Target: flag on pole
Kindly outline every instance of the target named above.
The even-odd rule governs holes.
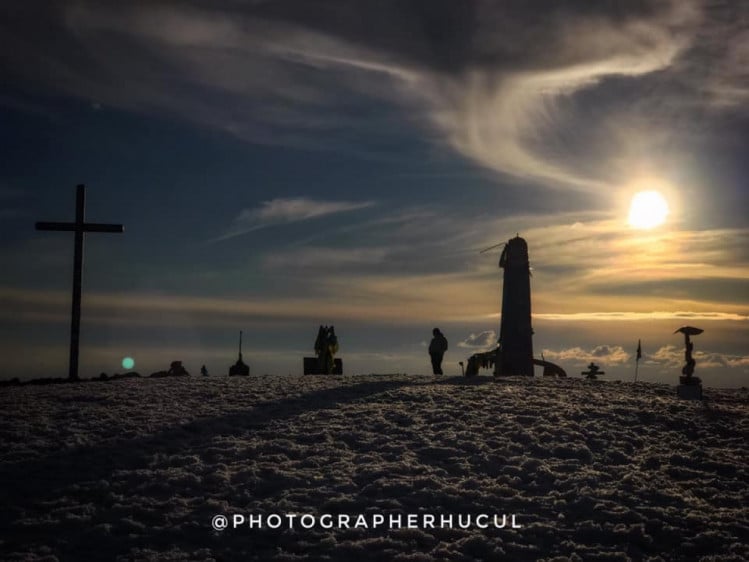
[[[636,360],[639,361],[642,357],[641,342],[642,341],[638,339],[638,345],[636,355]]]

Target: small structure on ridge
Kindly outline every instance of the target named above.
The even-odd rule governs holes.
[[[179,376],[189,376],[189,373],[183,365],[181,361],[173,361],[170,363],[170,367],[168,371],[163,371],[165,370],[155,372],[149,375],[149,378],[159,378]]]
[[[339,345],[334,326],[324,326],[320,325],[314,347],[316,357],[303,357],[303,370],[304,374],[342,374],[342,359],[333,357],[339,351]]]
[[[679,380],[681,382],[677,388],[677,396],[684,399],[689,399],[702,400],[702,386],[700,377],[694,376],[694,372],[696,363],[692,355],[694,345],[691,341],[690,336],[695,336],[701,334],[704,330],[691,326],[683,326],[673,333],[683,333],[685,342],[685,364],[682,370],[682,375]]]
[[[600,367],[593,362],[591,362],[588,367],[588,371],[582,371],[581,374],[585,376],[587,380],[597,380],[597,377],[606,373],[600,370]]]
[[[238,358],[235,364],[232,365],[229,370],[229,376],[250,376],[250,367],[243,362],[242,353],[242,331],[240,331],[239,336],[239,347]]]

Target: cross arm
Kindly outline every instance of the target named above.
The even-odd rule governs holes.
[[[91,223],[83,223],[83,230],[87,232],[101,232],[120,233],[124,232],[124,226],[120,224],[113,224]]]
[[[36,222],[36,230],[41,230],[45,231],[49,230],[54,231],[76,231],[76,223],[46,222]]]
[[[74,232],[78,230],[79,228],[78,224],[74,223],[52,222],[36,222],[36,230],[47,231],[65,231]],[[114,224],[82,223],[80,230],[87,232],[100,232],[121,233],[125,231],[123,225]]]

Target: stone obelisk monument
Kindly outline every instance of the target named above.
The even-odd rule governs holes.
[[[495,375],[515,375],[534,376],[531,315],[530,274],[528,247],[526,241],[518,235],[506,243],[499,262],[499,267],[504,269],[503,291],[499,346],[495,368]]]

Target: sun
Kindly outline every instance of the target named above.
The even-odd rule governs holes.
[[[635,194],[632,199],[628,219],[628,223],[632,228],[641,229],[651,229],[661,225],[664,223],[669,213],[669,209],[668,204],[662,194],[657,191],[642,191]]]

